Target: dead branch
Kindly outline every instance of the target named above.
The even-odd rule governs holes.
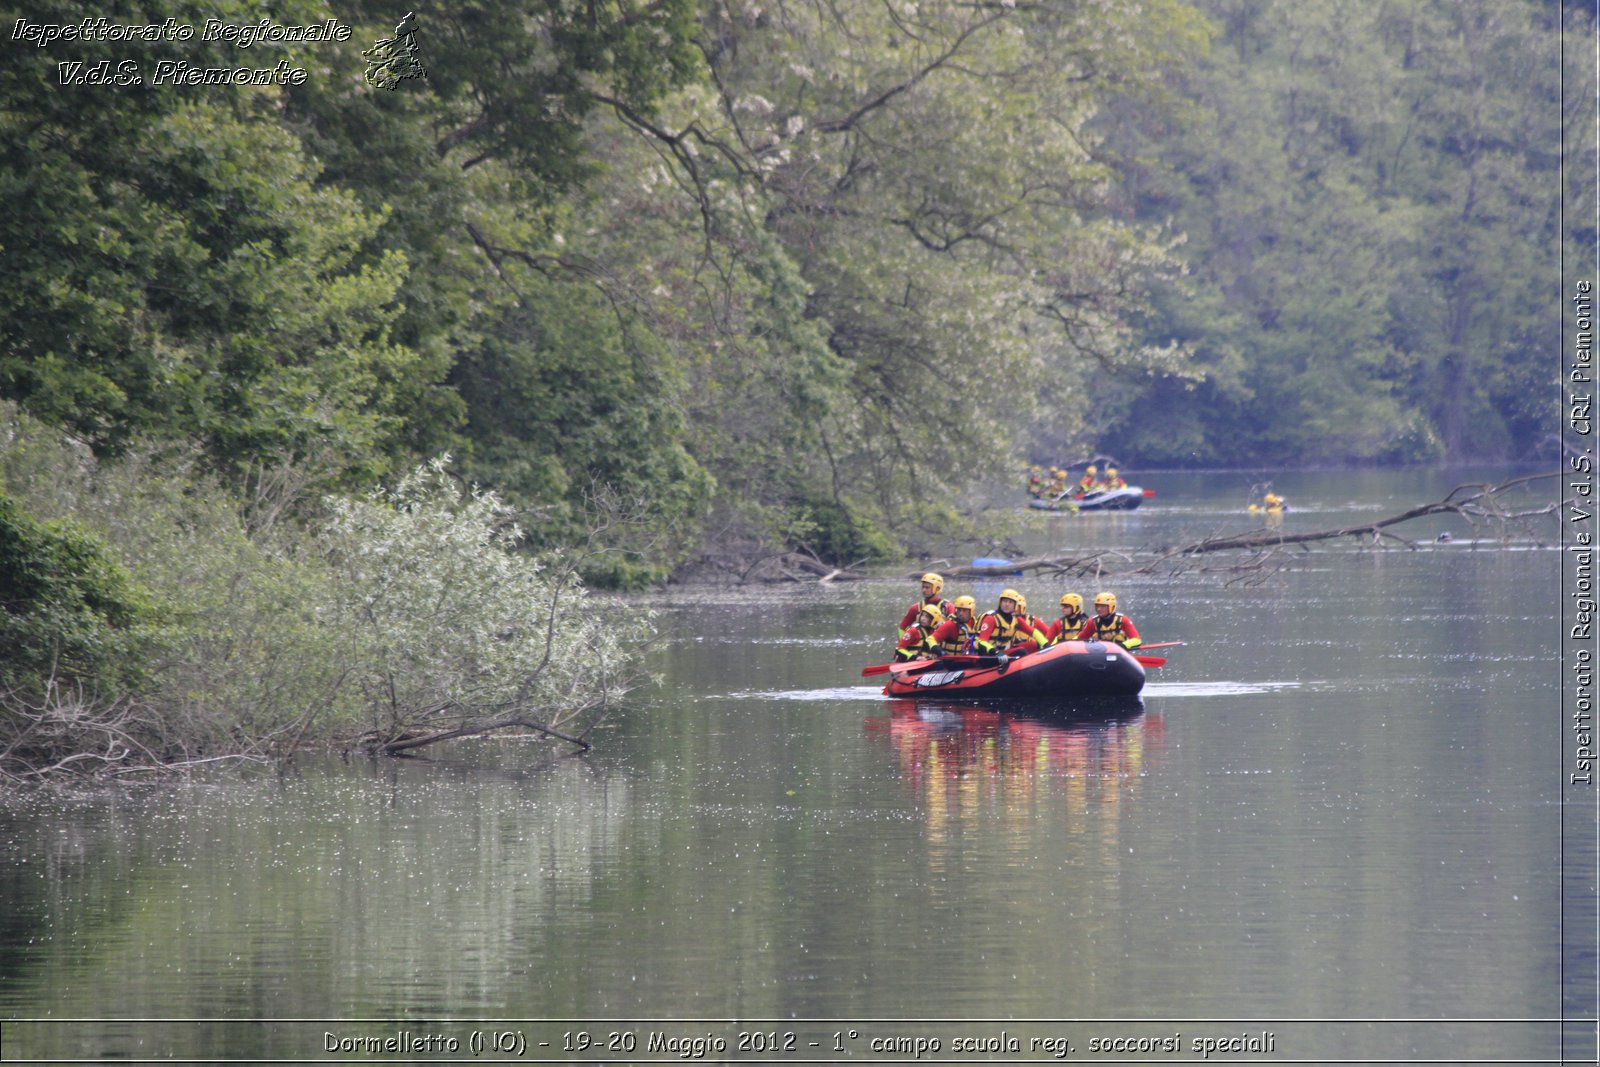
[[[1475,528],[1489,523],[1499,526],[1558,512],[1565,502],[1560,501],[1522,510],[1507,510],[1500,505],[1505,492],[1530,483],[1562,476],[1557,471],[1515,478],[1499,484],[1471,483],[1458,486],[1439,501],[1423,504],[1382,519],[1323,531],[1287,533],[1274,526],[1208,537],[1180,547],[1160,549],[1158,556],[1141,562],[1123,553],[1099,552],[1084,556],[1043,556],[991,566],[949,566],[941,572],[948,578],[994,578],[1029,572],[1052,576],[1097,577],[1109,570],[1112,562],[1132,563],[1136,573],[1145,573],[1202,555],[1233,551],[1253,553],[1250,559],[1217,567],[1232,574],[1264,580],[1265,574],[1288,564],[1284,550],[1320,542],[1352,537],[1364,546],[1392,542],[1416,550],[1422,543],[1396,533],[1389,528],[1429,515],[1452,514],[1462,517]],[[913,581],[922,572],[912,572],[904,577]]]
[[[473,723],[456,728],[421,736],[406,736],[373,746],[378,751],[387,755],[394,755],[447,740],[519,727],[531,730],[572,744],[584,751],[592,750],[592,744],[584,738],[570,735],[543,723],[520,717],[515,717],[495,721]]]
[[[739,577],[739,585],[754,582],[813,582],[824,584],[839,581],[864,580],[868,577],[847,567],[839,567],[826,563],[810,551],[785,551],[761,557],[746,567]]]
[[[230,761],[246,761],[264,765],[270,762],[267,758],[256,755],[239,753],[160,764],[116,768],[108,773],[117,776],[136,773],[168,773],[210,763]]]
[[[1430,515],[1456,514],[1475,527],[1484,521],[1501,525],[1536,516],[1556,513],[1563,503],[1558,501],[1532,509],[1510,512],[1499,507],[1498,496],[1513,488],[1544,479],[1560,477],[1560,471],[1542,474],[1525,476],[1498,484],[1471,483],[1458,486],[1439,501],[1417,506],[1383,519],[1324,531],[1287,533],[1278,528],[1268,527],[1206,539],[1166,552],[1161,560],[1234,550],[1257,551],[1291,545],[1301,545],[1343,538],[1356,538],[1372,545],[1391,539],[1415,550],[1419,543],[1389,531],[1389,527]]]
[[[1108,561],[1132,562],[1132,558],[1121,552],[1103,551],[1080,557],[1058,556],[1039,557],[991,566],[949,566],[942,572],[946,578],[980,578],[1012,576],[1019,572],[1034,572],[1049,576],[1069,575],[1077,577],[1096,577],[1109,569]],[[911,579],[919,577],[919,572],[905,576]]]

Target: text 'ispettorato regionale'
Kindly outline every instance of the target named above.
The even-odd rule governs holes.
[[[245,50],[261,44],[349,41],[353,30],[335,17],[322,22],[298,25],[281,24],[268,19],[236,24],[211,17],[198,26],[170,18],[158,23],[119,23],[102,16],[71,23],[42,23],[18,17],[8,39],[44,48],[59,42],[146,44],[172,42],[224,43]],[[67,60],[58,64],[58,81],[65,85],[138,85],[147,83],[156,85],[267,84],[302,84],[308,72],[283,60],[269,67],[206,67],[185,60],[159,59],[145,70],[138,59]]]

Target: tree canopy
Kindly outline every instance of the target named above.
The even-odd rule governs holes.
[[[1562,149],[1580,150],[1594,133],[1573,108],[1594,73],[1570,56],[1563,99],[1562,34],[1593,33],[1587,11],[1533,0],[1405,0],[1359,5],[1262,0],[1151,0],[1138,6],[1066,0],[620,0],[459,3],[415,19],[425,76],[384,90],[363,78],[363,50],[393,31],[393,10],[366,2],[339,6],[348,40],[11,43],[1,94],[0,394],[111,456],[142,440],[192,445],[234,482],[361,490],[449,449],[461,474],[518,507],[534,545],[553,548],[603,524],[616,542],[590,577],[639,585],[699,563],[730,565],[783,546],[874,556],[950,531],[968,488],[1099,448],[1129,463],[1408,462],[1526,455],[1544,450],[1557,322],[1543,313],[1560,244],[1560,208],[1592,175],[1560,191]],[[279,86],[66,85],[60,63],[128,59],[219,66],[292,64],[307,76]],[[236,0],[150,0],[118,7],[125,24],[257,23],[259,7]],[[48,0],[25,18],[71,26],[101,13],[88,3]],[[318,0],[274,4],[272,21],[310,26],[336,17]]]
[[[1593,39],[1589,15],[1547,3],[1429,0],[1352,5],[1200,0],[1215,30],[1207,59],[1173,74],[1187,108],[1156,115],[1118,107],[1102,123],[1118,152],[1124,192],[1140,216],[1171,218],[1188,239],[1183,253],[1193,272],[1184,291],[1166,290],[1149,329],[1189,345],[1206,381],[1131,383],[1105,397],[1123,414],[1104,445],[1153,462],[1237,464],[1272,456],[1291,461],[1435,462],[1554,454],[1555,364],[1544,355],[1559,348],[1558,318],[1548,314],[1562,243],[1583,235],[1559,233],[1563,147],[1580,155],[1593,132],[1574,129],[1563,104],[1593,97],[1593,69],[1562,68],[1562,33]]]

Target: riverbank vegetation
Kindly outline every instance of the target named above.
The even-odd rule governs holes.
[[[444,737],[517,727],[581,746],[620,694],[637,681],[629,655],[649,634],[649,616],[587,592],[577,578],[581,553],[530,553],[513,511],[490,492],[462,487],[442,459],[423,465],[387,489],[356,496],[328,496],[294,522],[267,523],[186,454],[137,449],[108,464],[13,410],[4,412],[5,449],[0,450],[0,643],[6,650],[0,700],[0,776],[26,780],[61,770],[120,775],[222,758],[268,758],[291,753],[305,741],[401,752]]]
[[[575,738],[626,673],[613,656],[642,620],[587,630],[604,612],[583,590],[747,573],[763,559],[811,560],[822,569],[891,559],[965,528],[971,488],[1098,447],[1130,463],[1422,462],[1555,454],[1557,317],[1542,314],[1560,249],[1593,235],[1559,228],[1562,197],[1587,203],[1593,174],[1559,161],[1590,150],[1593,130],[1565,100],[1593,99],[1592,71],[1560,49],[1563,33],[1590,40],[1590,12],[1540,0],[1403,0],[1360,10],[1282,0],[777,5],[747,0],[487,2],[419,15],[420,77],[383,90],[365,80],[363,50],[391,32],[395,11],[367,1],[338,5],[349,39],[234,43],[167,35],[132,46],[82,35],[14,49],[0,92],[0,400],[0,528],[16,583],[7,594],[8,753],[33,768],[87,750],[171,760],[355,730],[383,745],[523,718]],[[292,84],[198,89],[148,77],[160,61],[236,67],[243,59],[305,70]],[[146,0],[121,23],[257,23],[262,12],[241,0]],[[115,89],[63,83],[63,69],[129,57],[147,77]],[[101,11],[77,0],[43,0],[29,23],[76,26]],[[281,0],[270,20],[303,27],[335,16],[318,0]],[[517,589],[533,615],[429,597]],[[575,686],[578,722],[562,722],[547,698],[557,681]],[[448,571],[465,552],[483,585]],[[380,546],[419,545],[408,565]]]

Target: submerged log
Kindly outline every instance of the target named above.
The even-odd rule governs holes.
[[[395,755],[447,740],[516,728],[525,728],[553,738],[571,743],[584,751],[592,750],[592,744],[586,738],[570,735],[545,724],[519,717],[488,721],[478,722],[447,730],[426,734],[403,734],[398,738],[373,744],[374,750],[387,755]]]
[[[814,554],[806,551],[787,551],[760,558],[746,568],[739,576],[740,584],[759,582],[813,582],[823,584],[839,581],[865,580],[867,576],[851,569],[826,563]]]

